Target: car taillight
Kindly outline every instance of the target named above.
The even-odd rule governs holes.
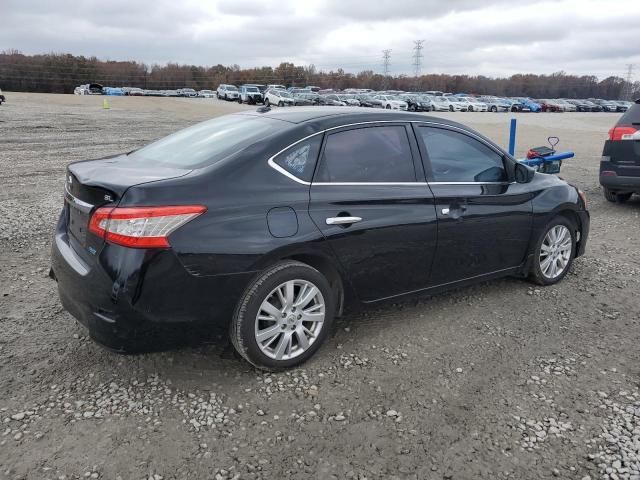
[[[608,140],[614,141],[633,140],[640,140],[640,132],[637,127],[630,125],[619,125],[621,126],[616,126],[610,129],[608,133]]]
[[[206,211],[206,206],[169,206],[147,207],[124,207],[120,208],[104,207],[98,208],[93,214],[89,223],[89,230],[96,235],[111,243],[132,248],[169,248],[168,236],[175,230]]]

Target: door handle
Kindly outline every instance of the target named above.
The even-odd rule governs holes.
[[[355,223],[362,221],[362,217],[348,216],[341,216],[337,217],[331,217],[326,219],[326,225],[347,225]]]

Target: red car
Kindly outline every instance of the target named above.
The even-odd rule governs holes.
[[[556,103],[551,100],[545,99],[539,99],[541,100],[536,100],[536,103],[540,104],[542,112],[563,112],[564,108],[560,105]]]

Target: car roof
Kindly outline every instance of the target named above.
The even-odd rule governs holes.
[[[253,111],[237,112],[233,115],[261,116],[295,124],[309,124],[320,130],[338,125],[344,125],[352,123],[388,121],[400,121],[405,122],[412,121],[431,122],[454,126],[468,130],[469,128],[461,124],[438,117],[428,116],[420,114],[385,110],[379,110],[373,111],[356,107],[298,107],[294,108],[281,108],[267,110],[263,108]]]

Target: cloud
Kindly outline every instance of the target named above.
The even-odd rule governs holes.
[[[381,71],[381,49],[391,49],[391,70],[396,74],[413,72],[412,48],[414,39],[424,39],[423,72],[496,75],[508,75],[521,72],[549,73],[560,70],[575,74],[622,75],[625,63],[640,63],[640,52],[636,47],[640,12],[631,0],[618,0],[614,9],[604,0],[463,0],[445,2],[438,0],[318,0],[312,3],[293,0],[245,0],[241,1],[173,0],[82,0],[3,0],[0,49],[18,49],[25,53],[64,52],[102,58],[139,60],[148,63],[238,64],[244,67],[276,65],[281,61],[311,64],[325,70],[341,68],[353,72],[368,69]]]

